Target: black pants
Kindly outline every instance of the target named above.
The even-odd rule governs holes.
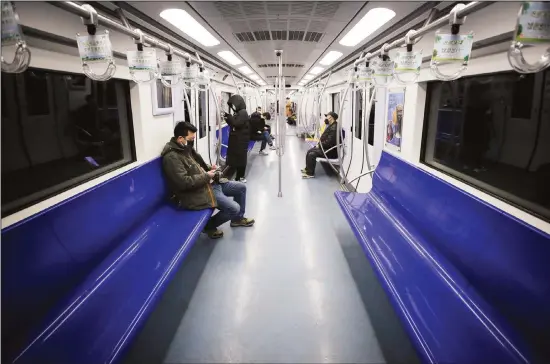
[[[324,158],[324,155],[321,149],[317,147],[314,147],[309,150],[308,151],[306,155],[306,173],[309,175],[314,175],[315,173],[316,162],[316,158],[320,157]]]
[[[235,180],[238,181],[242,178],[246,177],[245,176],[246,166],[242,167],[237,167],[235,168],[236,172],[236,175]]]

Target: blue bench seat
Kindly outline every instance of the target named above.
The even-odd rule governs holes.
[[[423,363],[522,363],[543,361],[548,358],[544,343],[548,336],[550,325],[550,266],[545,262],[550,254],[550,237],[426,172],[384,151],[373,178],[373,187],[369,193],[334,192],[337,200],[361,246],[376,272]]]
[[[224,159],[226,159],[227,153],[227,148],[230,128],[227,124],[222,127],[222,140],[221,145],[222,143],[220,155]],[[247,149],[249,153],[253,148],[256,142],[256,141],[251,140],[248,145]],[[218,133],[216,133],[216,138],[219,139],[218,137]]]
[[[168,203],[168,196],[162,175],[160,158],[116,177],[21,223],[2,231],[2,292],[3,296],[2,315],[8,320],[3,325],[3,348],[8,351],[3,358],[5,362],[26,363],[89,364],[118,362],[150,313],[211,215],[212,210],[192,211],[179,211]]]

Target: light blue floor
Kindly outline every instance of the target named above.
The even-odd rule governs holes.
[[[226,237],[213,243],[201,238],[196,244],[214,244],[202,274],[164,360],[165,364],[188,363],[256,362],[271,363],[386,363],[342,246],[342,229],[350,231],[332,193],[339,188],[336,178],[328,176],[321,166],[317,166],[317,179],[302,180],[300,170],[304,167],[305,143],[294,136],[286,136],[286,153],[283,159],[283,198],[278,198],[278,160],[274,151],[263,157],[257,154],[259,145],[251,152],[247,174],[247,216],[257,219],[253,228],[230,228],[228,224],[222,226]],[[344,239],[353,247],[358,245],[349,232]]]

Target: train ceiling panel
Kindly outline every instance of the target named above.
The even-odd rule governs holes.
[[[221,51],[231,51],[243,62],[235,67],[248,66],[270,84],[277,71],[277,67],[260,67],[260,65],[272,64],[275,60],[274,49],[283,49],[283,63],[288,64],[300,64],[304,67],[285,67],[285,74],[290,78],[298,80],[314,66],[319,66],[319,61],[328,51],[335,50],[342,53],[342,59],[359,49],[379,34],[390,28],[411,14],[417,12],[419,18],[428,12],[418,12],[426,2],[371,2],[305,1],[282,2],[278,1],[239,1],[143,2],[135,1],[128,4],[146,14],[191,42],[215,55]],[[177,8],[185,10],[210,32],[221,44],[210,47],[203,47],[185,35],[182,31],[160,17],[162,10]],[[396,12],[396,16],[374,33],[368,36],[355,46],[348,47],[338,43],[347,33],[368,11],[378,7],[388,8]]]

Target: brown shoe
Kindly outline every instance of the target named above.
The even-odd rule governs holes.
[[[254,225],[255,221],[254,219],[243,218],[241,219],[232,221],[230,225],[232,227],[250,227]]]
[[[219,230],[220,229],[206,230],[206,229],[202,232],[206,233],[209,238],[214,239],[218,239],[224,236],[223,231]]]

